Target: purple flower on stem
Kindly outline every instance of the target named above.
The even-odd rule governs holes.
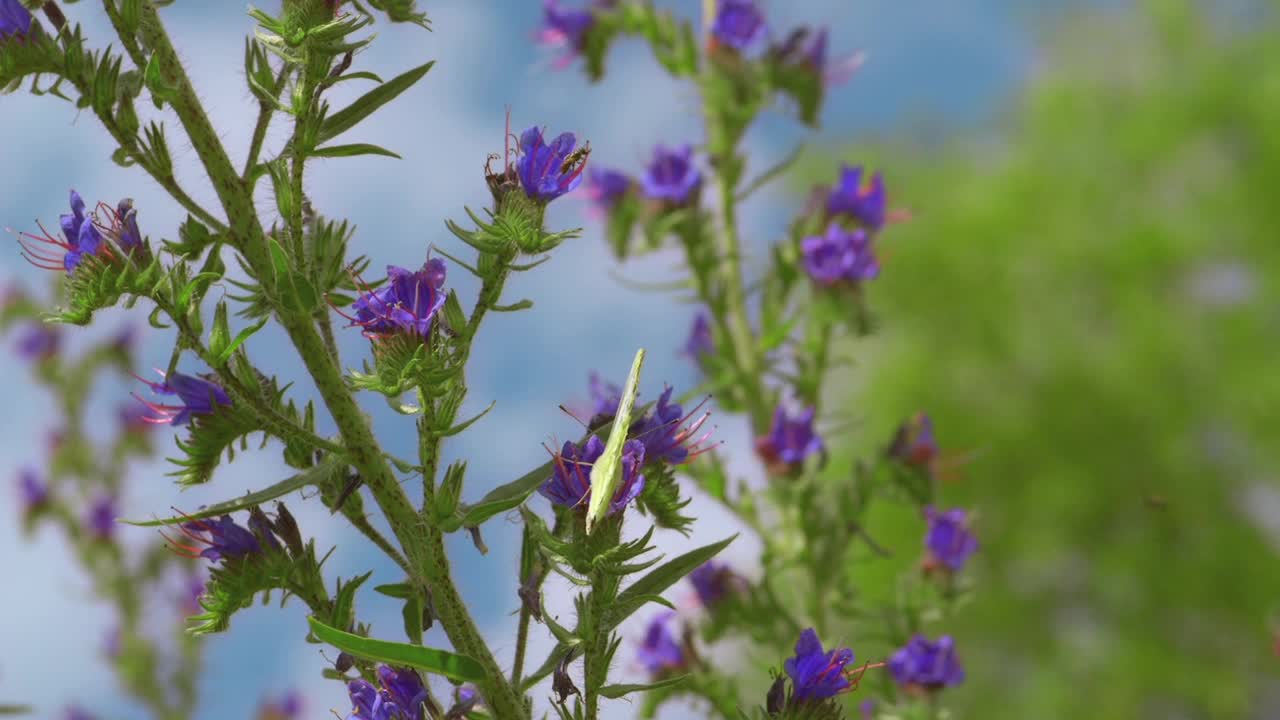
[[[726,565],[713,560],[705,563],[690,573],[689,578],[694,587],[700,602],[705,608],[711,608],[732,595],[743,591],[746,584],[745,580]]]
[[[857,220],[865,227],[872,231],[878,230],[885,224],[887,199],[883,178],[879,172],[873,174],[867,182],[863,182],[864,167],[843,165],[837,186],[829,191],[827,202],[827,214],[833,216],[847,216]]]
[[[463,720],[476,708],[480,701],[480,696],[474,687],[470,685],[464,685],[456,688],[454,692],[454,705],[445,713],[444,720]]]
[[[142,246],[142,236],[137,221],[137,212],[134,207],[132,199],[126,198],[119,202],[114,215],[112,227],[112,234],[119,247],[126,252],[130,252]]]
[[[640,181],[641,187],[646,196],[652,199],[678,205],[688,203],[701,186],[701,175],[694,162],[692,147],[687,144],[674,147],[660,145],[656,146],[650,163]]]
[[[785,408],[780,405],[776,408],[769,433],[756,439],[756,449],[769,467],[780,472],[792,471],[799,468],[808,456],[824,452],[825,448],[822,440],[813,427],[815,409],[810,407],[803,410],[793,418],[789,416]]]
[[[446,266],[442,260],[434,258],[425,262],[421,269],[415,272],[393,265],[387,265],[387,282],[376,290],[366,289],[352,305],[354,317],[346,316],[353,326],[360,326],[364,335],[372,339],[402,334],[426,337],[430,330],[433,319],[446,300],[443,290],[446,274]]]
[[[740,52],[759,42],[766,35],[767,31],[764,15],[754,0],[718,0],[714,21],[711,30],[713,40],[717,45],[726,46]]]
[[[879,273],[879,263],[871,245],[871,235],[861,228],[846,232],[837,222],[831,221],[824,235],[807,237],[802,240],[801,245],[806,270],[812,279],[825,287],[843,283],[857,283],[877,277]]]
[[[669,628],[668,623],[676,614],[672,612],[665,612],[654,617],[647,627],[645,635],[637,652],[637,659],[652,676],[659,676],[684,667],[687,660],[684,649]]]
[[[114,532],[118,511],[113,496],[103,494],[99,496],[90,506],[85,519],[86,529],[99,540],[110,540]]]
[[[423,703],[428,699],[428,693],[416,671],[409,669],[397,669],[382,664],[377,670],[379,685],[374,685],[363,680],[353,680],[348,685],[349,696],[354,708],[348,720],[423,720]]]
[[[683,347],[684,354],[700,362],[704,356],[713,353],[715,349],[709,313],[700,309],[695,315],[691,326],[689,335]]]
[[[560,134],[549,144],[545,142],[542,129],[531,126],[521,135],[519,145],[520,156],[517,162],[517,173],[527,196],[542,203],[547,203],[577,188],[581,182],[589,150],[589,143],[576,153],[576,138],[573,133],[567,132]]]
[[[803,26],[794,31],[781,46],[776,49],[776,53],[788,64],[802,66],[819,78],[826,88],[846,82],[865,61],[865,53],[858,52],[852,53],[831,63],[829,57],[829,30],[825,27],[814,30]]]
[[[594,426],[615,415],[621,402],[622,387],[601,378],[596,372],[592,371],[589,375],[588,382],[588,391],[592,401],[593,418],[589,425]]]
[[[20,0],[0,0],[0,41],[13,36],[24,37],[30,32],[32,17],[29,11],[25,8]]]
[[[148,385],[153,392],[164,395],[176,395],[181,402],[180,405],[152,403],[136,396],[154,415],[148,417],[146,421],[155,424],[167,423],[174,426],[189,423],[194,416],[212,414],[220,406],[231,406],[231,400],[224,390],[216,384],[204,379],[175,372],[167,374],[157,370],[164,382],[158,383],[148,381],[136,375],[134,377]]]
[[[190,519],[179,526],[183,535],[196,544],[190,544],[165,536],[172,548],[180,554],[191,558],[202,557],[214,562],[243,557],[261,553],[263,549],[262,541],[254,531],[239,525],[228,515],[224,515],[217,519]]]
[[[21,502],[24,514],[29,514],[47,503],[49,498],[49,489],[42,481],[37,471],[29,467],[24,467],[19,471],[18,482]]]
[[[960,571],[970,556],[978,550],[978,541],[968,528],[965,510],[956,508],[940,513],[932,506],[927,506],[925,510],[928,526],[924,542],[928,555],[926,563],[930,567],[940,565],[954,572]]]
[[[604,444],[597,435],[592,435],[580,448],[571,442],[566,442],[559,453],[553,453],[553,475],[545,481],[538,492],[555,504],[566,507],[585,507],[591,491],[590,472],[592,464],[603,453]],[[623,478],[610,503],[609,514],[618,514],[641,493],[645,485],[644,475],[639,470],[644,465],[645,445],[637,440],[628,440],[623,446],[621,462]]]
[[[916,634],[905,646],[894,653],[888,660],[888,668],[897,683],[910,688],[919,688],[928,691],[935,691],[944,687],[963,683],[965,673],[955,652],[953,639],[947,634],[932,642],[921,634]]]
[[[544,45],[565,50],[555,64],[558,69],[567,66],[582,52],[586,36],[595,23],[595,17],[592,12],[585,10],[562,9],[557,0],[543,0],[543,25],[536,36],[537,41]]]
[[[856,682],[845,667],[854,661],[854,654],[848,647],[825,651],[815,631],[810,628],[803,631],[795,647],[795,656],[784,661],[784,670],[791,680],[793,688],[792,699],[795,704],[826,700],[856,687]]]
[[[42,322],[34,322],[29,324],[18,340],[17,349],[19,355],[28,360],[35,361],[47,359],[56,355],[60,347],[61,335],[56,328],[50,324]]]
[[[613,209],[617,204],[628,192],[632,186],[633,182],[629,176],[619,171],[607,168],[593,168],[587,173],[588,181],[586,191],[588,198],[595,208],[606,212]]]
[[[39,268],[50,270],[63,270],[70,276],[87,255],[94,255],[107,250],[102,237],[92,217],[86,211],[85,202],[76,191],[70,190],[71,213],[60,215],[61,238],[54,237],[40,224],[41,235],[21,232],[19,239],[24,259]]]
[[[651,412],[633,424],[629,430],[629,434],[644,443],[645,457],[650,461],[660,460],[669,464],[682,464],[712,448],[701,445],[711,436],[709,432],[700,437],[694,438],[711,414],[707,411],[691,422],[685,423],[698,413],[705,401],[697,406],[688,415],[684,414],[681,405],[669,402],[674,389],[667,385]]]

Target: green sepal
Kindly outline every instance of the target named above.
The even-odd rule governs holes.
[[[443,479],[434,496],[434,517],[438,523],[454,516],[458,506],[466,470],[466,462],[459,461],[452,464],[446,469]]]
[[[313,634],[321,640],[351,655],[393,665],[412,667],[429,673],[438,674],[458,682],[481,682],[485,680],[484,667],[473,658],[445,651],[416,645],[379,640],[360,636],[338,630],[329,626],[312,616],[308,620]]]
[[[65,282],[67,306],[56,310],[51,318],[59,322],[80,325],[88,325],[96,311],[113,306],[125,296],[156,298],[158,291],[158,283],[166,274],[158,259],[152,258],[145,244],[128,256],[118,251],[109,258],[96,255],[86,255]]]
[[[679,512],[691,503],[691,498],[681,498],[679,484],[676,480],[673,467],[660,460],[647,465],[643,471],[645,478],[645,487],[636,501],[637,509],[650,516],[658,527],[677,531],[687,537],[695,518]]]

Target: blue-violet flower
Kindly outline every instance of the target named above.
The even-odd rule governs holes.
[[[775,411],[769,433],[756,439],[756,451],[773,470],[785,472],[796,469],[811,455],[823,453],[825,448],[822,440],[813,427],[815,412],[813,407],[806,408],[793,418],[789,416],[785,408],[779,404]]]
[[[924,543],[929,555],[929,565],[941,565],[952,571],[960,571],[969,557],[978,550],[978,541],[968,528],[965,510],[956,508],[940,513],[931,505],[924,509],[928,525]]]
[[[837,185],[829,192],[827,200],[827,214],[833,216],[847,216],[857,220],[867,229],[874,231],[879,230],[885,223],[887,211],[887,199],[883,178],[879,172],[873,174],[869,181],[863,182],[863,166],[855,166],[843,165]]]
[[[164,395],[176,395],[181,402],[181,405],[154,403],[138,398],[143,404],[155,414],[147,419],[149,423],[167,423],[174,426],[189,423],[194,416],[213,414],[219,406],[228,406],[232,404],[228,395],[221,387],[214,383],[204,379],[175,372],[167,374],[157,371],[163,379],[163,383],[151,382],[135,375],[135,377],[148,385],[154,392]]]
[[[905,646],[894,653],[888,660],[888,668],[897,683],[904,686],[935,690],[948,686],[962,683],[966,675],[955,652],[953,639],[947,634],[932,642],[921,634],[916,634]]]
[[[0,0],[0,41],[12,36],[25,37],[30,31],[33,17],[20,0]]]
[[[559,454],[553,453],[553,474],[539,489],[539,493],[555,504],[566,507],[585,507],[585,501],[590,497],[590,468],[603,452],[604,444],[597,435],[593,435],[580,447],[571,442],[565,442]],[[645,485],[644,475],[639,471],[644,463],[645,445],[637,440],[628,440],[623,446],[621,462],[623,478],[610,503],[609,514],[618,514],[641,493]]]
[[[589,143],[576,153],[576,138],[573,133],[567,132],[560,134],[549,145],[545,142],[542,129],[530,126],[521,136],[519,146],[520,156],[517,162],[517,170],[521,184],[528,197],[544,203],[549,202],[577,188],[581,181],[589,153]]]
[[[860,228],[848,231],[832,220],[824,235],[806,237],[800,242],[806,270],[812,279],[821,285],[830,286],[840,283],[858,283],[878,277],[880,265],[871,245],[871,234]]]
[[[668,624],[675,614],[671,612],[664,612],[654,617],[647,626],[645,635],[637,652],[637,659],[652,676],[658,676],[685,666],[687,660],[684,649],[671,631]]]
[[[791,680],[793,688],[792,700],[796,703],[825,700],[852,689],[854,685],[845,667],[854,661],[854,654],[850,648],[842,648],[826,651],[813,628],[803,630],[795,647],[795,656],[784,661],[784,670]]]
[[[674,147],[660,145],[656,146],[650,163],[640,181],[641,187],[646,196],[652,199],[677,205],[681,205],[690,201],[700,187],[702,179],[701,174],[694,162],[692,147],[687,144]]]
[[[737,51],[742,51],[757,43],[766,35],[767,31],[764,15],[754,0],[718,0],[716,14],[711,30],[712,37],[717,44],[729,47]]]

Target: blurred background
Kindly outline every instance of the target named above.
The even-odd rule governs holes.
[[[808,137],[783,109],[765,116],[748,139],[753,164],[766,168],[803,140],[809,152],[790,181],[754,199],[743,221],[759,267],[810,183],[831,182],[839,161],[869,163],[885,171],[892,203],[914,216],[884,233],[884,271],[870,291],[878,335],[853,344],[842,415],[860,421],[829,443],[840,452],[876,451],[903,417],[921,408],[932,413],[942,445],[966,461],[943,498],[978,512],[977,590],[953,629],[970,679],[949,698],[959,717],[1267,718],[1280,716],[1280,677],[1272,644],[1280,625],[1280,485],[1274,472],[1280,426],[1280,376],[1270,368],[1280,346],[1280,246],[1274,242],[1280,216],[1280,35],[1274,7],[1264,2],[1098,2],[777,0],[766,4],[775,27],[829,22],[836,51],[866,50],[867,65],[828,99],[821,132]],[[700,140],[693,89],[667,79],[636,40],[614,48],[604,84],[592,88],[574,69],[557,72],[531,39],[541,19],[536,0],[428,0],[435,33],[387,25],[357,65],[387,77],[432,58],[439,63],[420,85],[351,133],[405,157],[322,160],[308,176],[315,208],[358,225],[354,248],[382,264],[417,265],[431,242],[458,251],[442,220],[486,203],[483,160],[501,147],[505,105],[518,128],[536,123],[591,139],[594,162],[636,171],[654,143]],[[546,459],[541,443],[576,432],[556,405],[584,401],[589,370],[620,378],[637,346],[651,350],[643,392],[695,383],[695,370],[676,354],[693,311],[665,295],[628,289],[618,280],[659,281],[672,274],[679,256],[662,252],[618,267],[580,199],[553,205],[551,225],[587,227],[539,270],[516,279],[508,294],[534,300],[534,310],[489,320],[473,353],[471,408],[498,407],[448,449],[471,460],[467,498],[513,478]],[[75,701],[110,719],[140,716],[118,688],[102,646],[114,619],[95,603],[60,538],[48,531],[22,538],[15,503],[1,517],[0,700],[32,703],[42,718]],[[68,187],[95,201],[134,197],[144,234],[172,239],[184,214],[143,174],[111,164],[112,142],[92,117],[57,99],[17,94],[0,98],[5,190],[0,195],[0,225],[27,230],[64,212]],[[341,686],[318,677],[327,660],[302,642],[304,612],[296,605],[248,609],[208,645],[199,719],[250,717],[261,696],[298,688],[313,718],[348,709]],[[244,158],[256,105],[244,83],[240,52],[251,25],[240,2],[183,3],[163,12],[234,162]],[[491,552],[482,558],[465,538],[451,548],[464,593],[503,659],[511,655],[518,528],[496,521],[485,529]],[[132,519],[232,497],[287,476],[275,448],[241,457],[206,486],[179,493],[161,461],[135,467],[122,508]],[[60,419],[15,355],[6,352],[0,377],[0,478],[39,462]],[[305,532],[338,549],[327,568],[346,577],[374,566],[376,582],[395,582],[398,574],[339,520],[296,500],[290,504]],[[68,328],[66,350],[130,324],[139,327],[144,368],[166,365],[173,338],[146,326],[144,313],[116,310],[89,329]],[[283,337],[263,332],[249,344],[255,360],[310,392]],[[0,284],[47,294],[49,277],[21,262],[15,245],[0,257]],[[393,453],[412,447],[413,424],[376,403],[366,404]],[[756,474],[744,423],[721,416],[718,430],[742,475]],[[725,514],[697,497],[694,543],[714,541],[737,530]],[[359,612],[388,638],[400,633],[399,605],[364,592]],[[871,530],[886,545],[917,548],[919,524],[887,512]],[[77,2],[66,10],[95,46],[111,42],[101,9]],[[192,151],[170,130],[177,164],[193,196],[210,202]],[[99,386],[91,422],[107,427],[130,385]],[[368,343],[351,330],[341,339],[345,364],[358,367]],[[743,537],[728,557],[750,571],[756,547]],[[146,541],[151,530],[124,528],[121,542]],[[449,281],[465,299],[474,287],[458,272]],[[699,2],[659,2],[691,17]],[[270,133],[269,152],[287,137],[279,124]],[[334,104],[361,90],[337,88]],[[622,702],[611,717],[632,717]]]

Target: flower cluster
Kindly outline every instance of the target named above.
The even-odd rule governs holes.
[[[854,652],[848,648],[837,648],[826,652],[817,634],[811,627],[803,631],[795,646],[795,655],[784,662],[784,670],[792,683],[791,702],[796,705],[826,700],[856,688],[856,680],[848,667],[854,660]]]
[[[348,683],[348,693],[353,709],[347,720],[424,720],[424,704],[429,700],[429,694],[417,672],[408,668],[397,668],[385,665],[377,667],[378,686],[361,679],[353,680]]]
[[[559,453],[553,453],[553,475],[539,487],[539,493],[556,505],[572,508],[585,508],[591,492],[590,475],[591,467],[604,451],[604,444],[598,436],[593,435],[580,446],[566,441]],[[610,503],[609,514],[618,514],[643,491],[646,482],[641,470],[645,460],[645,444],[636,440],[628,440],[623,446],[621,462],[622,480]]]
[[[40,224],[41,234],[21,233],[19,237],[23,257],[34,265],[43,269],[64,271],[70,276],[90,255],[110,260],[117,250],[127,255],[132,255],[144,246],[131,199],[122,200],[115,209],[99,204],[98,211],[107,218],[104,223],[89,213],[83,198],[74,190],[70,190],[71,213],[60,215],[61,237],[53,236]]]
[[[360,326],[365,336],[372,339],[398,336],[427,337],[431,329],[433,320],[447,298],[443,290],[447,269],[443,261],[434,258],[427,260],[417,272],[388,264],[386,282],[380,288],[363,291],[351,306],[355,317],[348,316],[352,326]]]
[[[839,223],[832,221],[823,235],[805,237],[801,244],[805,267],[811,278],[820,285],[831,286],[842,283],[855,284],[876,278],[879,273],[879,263],[871,247],[871,236],[861,228],[846,230]]]
[[[804,409],[792,417],[784,406],[779,405],[775,410],[769,433],[756,439],[756,450],[771,471],[781,474],[791,473],[799,470],[808,457],[825,453],[825,448],[822,438],[814,429],[815,409],[811,407]]]
[[[947,686],[957,685],[963,682],[965,673],[955,652],[954,641],[948,634],[933,642],[921,634],[915,634],[906,645],[895,652],[888,661],[888,668],[897,683],[907,688],[933,692]]]

